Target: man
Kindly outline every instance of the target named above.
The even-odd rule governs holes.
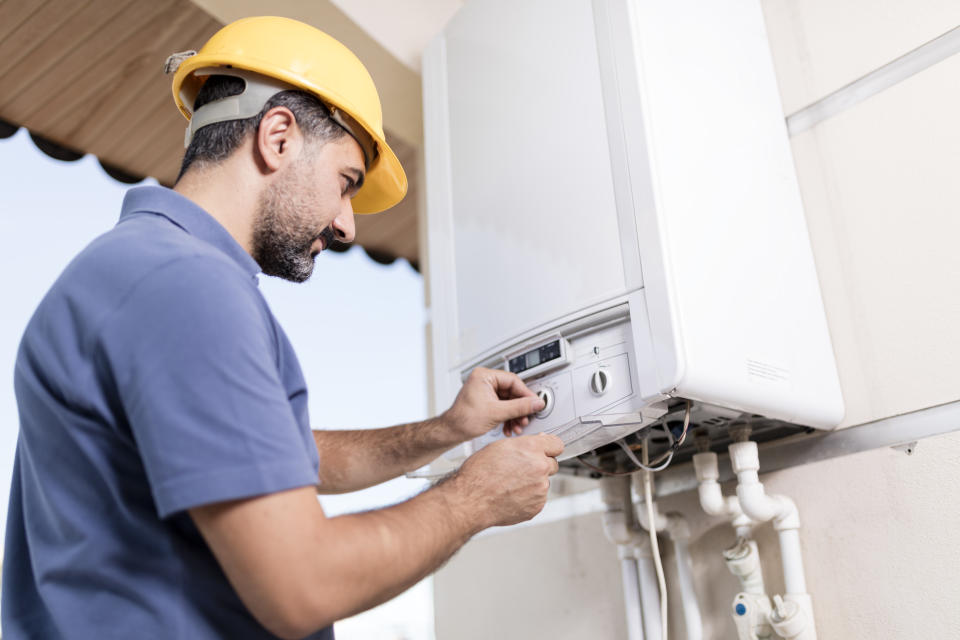
[[[304,381],[293,350],[256,286],[258,271],[301,282],[311,275],[314,257],[334,239],[354,240],[353,206],[368,213],[387,208],[403,197],[407,181],[382,132],[379,98],[363,66],[341,44],[305,24],[278,18],[254,18],[227,25],[197,55],[179,60],[173,91],[190,124],[183,170],[174,190],[149,186],[129,191],[117,226],[93,242],[71,263],[44,298],[26,330],[17,359],[15,381],[21,421],[7,530],[2,614],[4,640],[27,638],[332,638],[331,623],[387,600],[429,574],[479,530],[529,519],[540,510],[563,443],[551,435],[508,438],[475,454],[450,479],[404,503],[378,511],[326,519],[314,494],[365,488],[421,466],[452,446],[499,426],[516,435],[542,404],[512,373],[475,370],[448,411],[429,421],[373,431],[310,432]]]

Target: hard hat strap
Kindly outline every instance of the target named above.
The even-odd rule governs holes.
[[[205,104],[193,113],[185,132],[185,148],[189,146],[193,136],[201,127],[220,122],[250,118],[259,114],[267,102],[280,91],[297,90],[297,87],[269,77],[240,69],[215,67],[199,69],[194,73],[198,75],[223,75],[237,77],[244,81],[245,87],[241,93]]]
[[[184,146],[188,148],[193,136],[199,129],[208,125],[226,121],[245,119],[258,115],[269,100],[277,93],[288,90],[303,91],[298,87],[264,75],[235,68],[210,67],[196,70],[194,75],[224,75],[240,78],[245,82],[245,88],[241,93],[205,104],[193,113],[186,129]],[[368,170],[377,155],[376,143],[356,121],[343,111],[332,105],[326,105],[330,112],[331,118],[351,136],[360,146],[364,155],[365,166]]]

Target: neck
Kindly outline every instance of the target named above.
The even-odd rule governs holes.
[[[231,157],[223,162],[212,167],[190,169],[174,186],[174,190],[194,202],[218,221],[247,252],[252,255],[253,228],[259,196],[259,182],[245,175],[241,167],[232,167]]]

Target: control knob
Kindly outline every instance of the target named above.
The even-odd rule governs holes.
[[[536,414],[536,417],[542,419],[547,417],[552,411],[555,404],[553,391],[549,388],[545,387],[540,389],[536,392],[537,397],[541,399],[544,403],[544,408]]]
[[[595,395],[603,395],[609,387],[610,383],[610,374],[601,368],[592,374],[589,385],[590,387],[590,391]]]

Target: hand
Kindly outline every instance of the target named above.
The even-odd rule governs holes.
[[[529,422],[529,416],[543,409],[544,403],[522,381],[516,374],[503,371],[478,367],[472,371],[451,407],[442,417],[446,425],[463,440],[475,438],[488,432],[499,424],[504,423],[504,435],[519,435]]]
[[[497,441],[488,445],[465,461],[453,481],[461,485],[465,501],[476,505],[483,528],[491,526],[505,526],[528,520],[541,511],[546,501],[549,488],[549,477],[557,472],[559,467],[556,457],[562,453],[564,446],[560,438],[546,433]]]

